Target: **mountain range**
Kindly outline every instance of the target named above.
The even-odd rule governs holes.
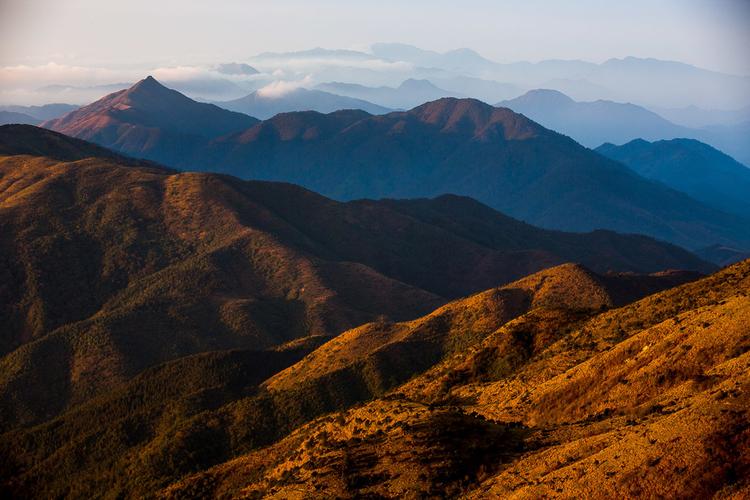
[[[259,120],[240,113],[231,112],[210,104],[196,102],[180,93],[163,86],[149,76],[127,89],[112,93],[90,105],[80,108],[59,118],[44,122],[43,126],[56,130],[63,130],[69,135],[92,141],[129,155],[143,157],[169,164],[177,164],[201,148],[209,139],[248,128]]]
[[[223,63],[219,61],[197,65],[164,67],[149,65],[110,68],[105,65],[96,67],[107,81],[88,81],[80,76],[49,73],[53,68],[22,67],[17,70],[16,85],[21,93],[9,94],[4,100],[22,99],[26,102],[71,102],[77,104],[88,102],[107,92],[124,89],[140,75],[152,73],[169,86],[201,101],[224,101],[236,99],[265,86],[281,84],[296,87],[313,88],[317,85],[338,82],[374,88],[385,86],[395,88],[407,80],[427,80],[456,97],[472,97],[492,103],[512,98],[532,89],[546,88],[558,90],[579,101],[605,100],[634,103],[661,114],[679,125],[696,128],[712,125],[747,122],[747,107],[750,103],[749,77],[727,74],[672,61],[632,57],[610,59],[600,63],[578,60],[552,60],[505,62],[493,61],[466,47],[441,53],[403,44],[375,44],[367,50],[350,50],[317,48],[290,52],[261,53],[239,62]],[[408,109],[433,98],[401,103],[373,102],[384,107]],[[40,86],[40,80],[50,83]]]
[[[741,121],[735,123],[708,126],[700,128],[691,128],[674,124],[658,114],[633,104],[601,100],[593,102],[577,102],[560,92],[553,90],[537,89],[516,98],[500,102],[495,105],[509,108],[528,117],[549,128],[569,136],[585,146],[595,148],[604,143],[622,144],[638,139],[649,141],[666,140],[677,138],[691,138],[705,142],[738,159],[746,164],[750,164],[750,145],[740,138],[748,137],[748,124]]]
[[[78,106],[66,104],[55,103],[39,106],[28,106],[10,105],[0,106],[0,124],[9,124],[13,123],[20,124],[28,124],[37,125],[44,121],[60,117],[78,108]]]
[[[2,429],[37,423],[107,391],[154,365],[201,352],[230,349],[262,350],[309,336],[329,336],[374,319],[412,319],[452,299],[503,283],[559,263],[577,261],[599,271],[651,272],[669,268],[709,272],[715,268],[680,248],[644,237],[600,231],[587,234],[562,233],[533,228],[467,198],[446,196],[430,200],[336,202],[291,184],[245,181],[218,174],[181,173],[147,162],[125,158],[95,145],[33,126],[0,126],[0,221],[3,257],[0,320],[5,326],[0,340]],[[43,392],[20,390],[33,380]]]
[[[397,87],[382,86],[378,87],[369,87],[357,84],[334,82],[319,84],[316,88],[324,91],[365,100],[395,109],[409,109],[426,102],[435,100],[444,97],[463,97],[459,93],[443,89],[436,86],[428,80],[407,79]]]
[[[17,112],[0,110],[0,125],[11,124],[22,124],[37,125],[43,121],[26,114]]]
[[[710,109],[731,109],[750,104],[749,77],[724,74],[673,61],[631,57],[609,59],[599,64],[580,60],[545,60],[537,62],[524,61],[505,63],[493,61],[468,48],[464,48],[441,53],[399,43],[375,44],[370,48],[373,55],[387,60],[408,62],[419,68],[434,68],[449,73],[482,78],[514,85],[527,90],[537,88],[553,88],[569,93],[574,99],[585,100],[607,99],[616,101],[635,102],[648,107],[676,108],[693,105]],[[422,71],[421,78],[431,78],[441,75]]]
[[[407,111],[375,116],[355,109],[326,114],[312,112],[284,113],[264,121],[195,102],[149,78],[126,91],[113,94],[43,126],[135,156],[155,160],[180,169],[217,171],[251,179],[293,182],[336,199],[429,197],[449,193],[469,196],[514,217],[539,226],[570,231],[588,231],[601,228],[630,233],[642,233],[696,250],[714,244],[743,248],[750,246],[746,220],[711,208],[683,194],[643,178],[620,163],[609,160],[567,138],[505,108],[496,108],[472,99],[444,98]]]
[[[264,497],[545,497],[567,492],[574,496],[741,497],[749,493],[750,341],[750,260],[720,270],[681,248],[644,236],[610,232],[568,233],[530,226],[465,196],[446,194],[433,198],[336,201],[291,183],[243,180],[221,173],[183,172],[43,128],[26,125],[0,125],[0,343],[0,491],[7,497]],[[150,131],[155,150],[163,128],[197,143],[196,153],[214,154],[227,143],[258,146],[257,158],[324,151],[346,146],[355,159],[366,157],[361,137],[376,138],[369,146],[387,160],[400,157],[383,146],[396,143],[402,153],[429,152],[421,161],[456,151],[475,175],[478,160],[501,157],[506,163],[489,163],[531,194],[537,158],[557,158],[541,174],[558,186],[594,182],[621,207],[652,207],[632,194],[666,197],[666,206],[723,214],[510,111],[467,99],[443,99],[406,111],[376,117],[362,111],[285,113],[263,121],[196,102],[146,79],[132,88],[61,118],[68,126],[104,124],[98,139],[122,129]],[[654,147],[686,148],[674,157],[707,152],[704,145],[679,141]],[[205,116],[208,133],[196,133]],[[671,172],[660,164],[648,172]]]
[[[750,262],[744,262],[710,277],[662,292],[609,311],[610,288],[584,269],[566,265],[449,305],[408,324],[369,324],[327,342],[298,362],[260,384],[261,397],[281,399],[296,387],[325,388],[303,393],[325,409],[320,417],[300,417],[283,436],[236,456],[230,444],[251,437],[232,432],[215,452],[232,458],[188,475],[161,490],[168,497],[220,496],[329,497],[369,496],[386,498],[446,496],[468,498],[553,497],[568,494],[577,497],[745,497],[748,493],[748,369],[750,365],[748,334]],[[224,428],[262,418],[239,416],[254,406],[247,400],[240,405],[196,418],[168,436],[181,442],[177,450],[186,455]],[[360,404],[352,404],[351,389],[376,392]],[[512,294],[529,295],[526,307],[514,305]],[[151,475],[152,485],[169,482]]]
[[[521,113],[546,127],[569,136],[586,147],[593,148],[607,142],[621,144],[640,138],[646,140],[672,139],[678,137],[686,137],[690,131],[674,124],[655,113],[636,105],[601,100],[592,102],[578,102],[558,91],[546,89],[531,90],[520,97],[496,103],[497,107],[506,107],[516,112]]]
[[[173,498],[232,496],[320,497],[442,495],[482,498],[519,494],[548,497],[560,488],[584,497],[595,491],[633,495],[698,496],[746,492],[749,369],[750,260],[701,278],[716,268],[677,247],[642,236],[598,231],[586,234],[542,230],[503,215],[471,199],[449,194],[435,199],[334,201],[292,184],[241,180],[222,174],[181,172],[121,155],[94,144],[30,125],[0,126],[0,322],[5,325],[0,346],[0,489],[9,497],[163,496]],[[718,462],[724,466],[706,478],[705,471]]]
[[[241,98],[229,101],[213,102],[218,106],[225,109],[246,114],[261,119],[268,119],[280,113],[296,111],[314,111],[322,113],[330,113],[338,110],[349,109],[359,109],[372,114],[385,114],[392,110],[358,98],[342,96],[321,90],[313,90],[302,88],[296,88],[277,92],[259,90]]]
[[[697,200],[725,211],[750,218],[750,169],[723,153],[707,145],[693,139],[676,139],[652,142],[637,139],[621,146],[605,144],[595,150],[601,154],[623,163],[644,177],[658,181],[687,194]]]
[[[734,125],[746,122],[750,122],[750,105],[739,109],[722,110],[720,109],[702,109],[694,105],[681,108],[654,108],[654,111],[674,123],[688,127],[695,128],[700,128],[717,125]]]

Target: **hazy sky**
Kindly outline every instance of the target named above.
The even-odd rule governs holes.
[[[469,46],[489,58],[503,62],[554,58],[581,59],[599,62],[612,57],[635,56],[676,60],[727,72],[750,75],[750,0],[630,0],[626,1],[496,0],[385,0],[367,1],[345,0],[283,0],[263,1],[217,0],[205,1],[181,0],[0,0],[0,66],[45,64],[51,62],[70,65],[193,64],[245,59],[259,52],[297,50],[315,47],[364,49],[376,41],[398,41],[440,51]]]

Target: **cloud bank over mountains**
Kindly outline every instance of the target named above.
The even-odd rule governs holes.
[[[453,94],[477,98],[489,102],[515,97],[535,88],[548,88],[561,91],[576,99],[589,101],[605,99],[667,109],[696,106],[708,109],[735,110],[750,105],[750,77],[725,74],[677,62],[630,57],[597,63],[578,60],[547,60],[535,62],[498,63],[468,48],[438,52],[398,43],[375,43],[368,51],[317,48],[292,52],[265,52],[240,61],[219,61],[202,65],[167,64],[162,65],[98,66],[77,66],[52,62],[41,65],[20,65],[0,67],[0,104],[42,104],[51,102],[88,103],[113,90],[124,88],[148,74],[195,99],[213,101],[237,99],[260,89],[262,94],[279,96],[299,88],[308,88],[339,82],[370,87],[398,87],[408,80],[425,80]]]

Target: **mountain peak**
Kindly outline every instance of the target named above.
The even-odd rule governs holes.
[[[445,97],[422,105],[409,112],[427,123],[440,126],[445,131],[467,133],[477,138],[487,139],[498,135],[498,124],[502,129],[500,136],[506,139],[526,139],[536,136],[542,128],[527,118],[508,109],[497,108],[476,99]]]
[[[444,97],[423,104],[413,109],[412,111],[423,110],[427,111],[464,110],[462,111],[475,110],[491,111],[494,107],[477,99],[468,98]]]
[[[575,103],[575,101],[564,93],[551,89],[534,89],[529,91],[525,94],[513,100],[518,101],[524,100],[527,101],[533,101],[541,105],[558,105]]]
[[[140,92],[145,91],[150,92],[159,91],[170,90],[159,82],[152,76],[148,74],[148,76],[136,83],[125,92],[129,95],[135,92]]]
[[[128,89],[109,94],[60,118],[42,123],[44,127],[66,134],[93,141],[101,145],[110,146],[110,138],[116,136],[122,125],[127,125],[131,133],[126,144],[122,144],[117,150],[131,156],[137,156],[167,163],[172,162],[171,154],[146,154],[154,145],[155,136],[166,134],[171,141],[180,141],[183,133],[193,137],[216,137],[248,128],[259,121],[249,116],[222,109],[214,105],[195,101],[177,91],[164,86],[150,75]],[[139,133],[132,132],[139,129]]]
[[[421,105],[411,110],[410,113],[415,114],[428,123],[444,125],[470,117],[472,122],[478,125],[482,122],[486,123],[494,108],[487,104],[475,99],[462,99],[450,97],[444,97]]]
[[[255,68],[247,64],[243,63],[222,63],[217,66],[216,70],[220,73],[228,75],[254,75],[259,74],[259,71]],[[147,78],[151,78],[150,76]]]
[[[398,88],[402,90],[429,90],[431,91],[440,89],[427,79],[417,79],[409,78],[411,79],[404,80]]]

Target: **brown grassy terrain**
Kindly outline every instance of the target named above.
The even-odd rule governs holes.
[[[643,238],[612,235],[595,250],[585,250],[588,235],[566,235],[563,243],[548,244],[554,234],[515,221],[481,206],[480,215],[495,224],[469,236],[452,232],[449,220],[431,223],[378,202],[341,204],[292,185],[241,181],[229,177],[196,173],[179,174],[152,164],[125,159],[96,146],[35,127],[7,126],[0,129],[0,251],[0,320],[5,327],[0,334],[0,398],[6,407],[0,429],[40,422],[129,379],[150,366],[193,353],[226,349],[261,349],[305,336],[334,334],[375,319],[401,320],[422,315],[452,298],[500,284],[577,255],[595,267],[642,271],[653,266],[708,270],[712,267],[678,248]],[[475,203],[458,199],[451,210],[436,202],[446,217]],[[522,242],[510,245],[493,236],[510,231]]]
[[[542,230],[514,220],[465,197],[445,196],[433,200],[336,202],[290,184],[243,181],[215,174],[181,173],[117,155],[90,144],[34,127],[0,127],[0,479],[0,490],[9,496],[38,498],[149,497],[160,491],[178,496],[214,493],[254,496],[420,496],[528,492],[504,475],[523,460],[536,466],[568,445],[583,451],[595,435],[614,450],[629,427],[655,425],[664,408],[694,408],[683,415],[696,434],[681,452],[687,464],[697,439],[711,440],[730,429],[742,437],[745,414],[723,411],[725,403],[745,396],[721,384],[743,382],[747,316],[748,262],[674,289],[699,277],[695,272],[634,273],[676,268],[709,271],[714,268],[677,247],[646,238],[605,232],[577,234]],[[684,490],[697,493],[731,489],[745,470],[742,460],[731,461],[707,483],[695,474],[745,445],[729,438],[687,469]],[[576,487],[562,467],[536,477],[541,491]],[[717,386],[728,393],[709,405]]]
[[[471,498],[610,498],[618,496],[652,498],[744,498],[750,491],[750,378],[750,261],[745,261],[707,278],[653,295],[624,307],[597,312],[555,299],[546,301],[467,348],[446,359],[384,397],[349,410],[320,417],[275,444],[183,479],[161,492],[167,498],[187,498],[199,495],[251,498],[306,498],[355,497],[414,498],[455,496]],[[298,364],[303,367],[319,354],[315,351]],[[546,283],[537,275],[526,282]],[[502,360],[502,369],[486,369]]]

